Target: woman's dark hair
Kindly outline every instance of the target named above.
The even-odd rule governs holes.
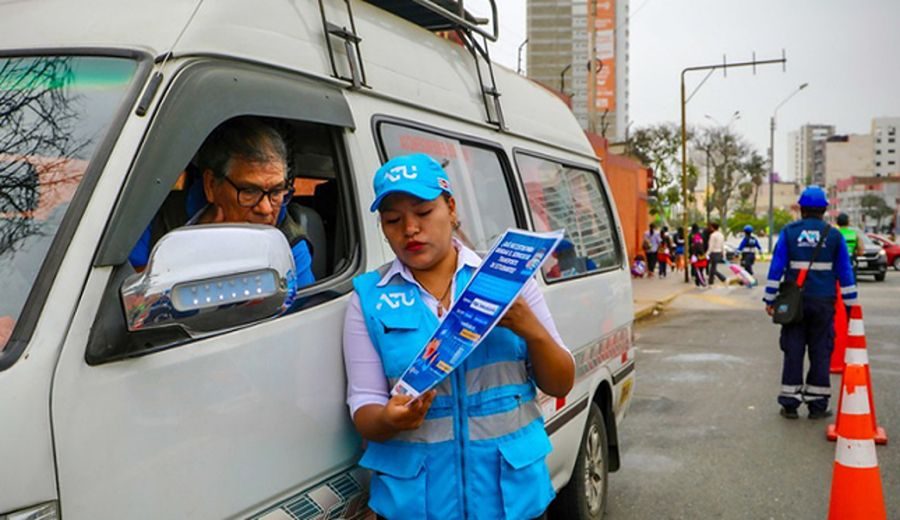
[[[801,206],[800,210],[801,214],[801,218],[816,218],[821,219],[824,215],[826,208],[824,207],[815,207]]]
[[[837,224],[840,226],[845,226],[849,225],[849,217],[846,213],[842,213],[838,215],[837,220]]]

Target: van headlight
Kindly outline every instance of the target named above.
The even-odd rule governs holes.
[[[885,250],[883,249],[882,249],[878,252],[877,256],[886,260],[887,255]]]
[[[5,514],[0,513],[0,520],[55,520],[59,518],[58,509],[58,505],[55,501],[34,506]]]

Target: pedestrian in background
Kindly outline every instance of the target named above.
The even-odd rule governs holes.
[[[711,232],[709,235],[707,254],[709,261],[709,284],[714,285],[716,277],[723,282],[726,282],[726,277],[719,273],[717,268],[719,264],[723,263],[724,259],[724,248],[725,240],[724,236],[719,229],[719,224],[713,221],[710,225]]]
[[[661,239],[658,247],[657,256],[659,267],[659,277],[664,278],[667,276],[668,268],[671,262],[670,253],[670,240],[665,228],[664,227],[660,235]]]
[[[683,227],[679,227],[674,235],[675,253],[674,257],[675,267],[676,270],[681,270],[685,268],[684,256],[685,252],[685,231]]]
[[[834,337],[834,308],[837,280],[845,305],[857,304],[857,291],[846,245],[841,233],[824,222],[823,217],[828,204],[827,196],[822,188],[813,185],[804,190],[799,199],[802,219],[787,225],[781,232],[772,259],[767,279],[764,300],[767,312],[771,316],[777,312],[773,304],[779,291],[788,289],[782,286],[782,279],[802,285],[802,318],[795,322],[782,325],[780,345],[784,355],[781,392],[778,397],[782,417],[796,420],[800,404],[807,404],[810,420],[832,416],[828,406],[830,391],[829,369]],[[804,359],[807,349],[810,363],[805,386],[803,376]]]
[[[660,236],[655,224],[651,223],[647,232],[646,231],[643,238],[642,247],[647,261],[648,273],[648,277],[652,277],[656,268],[657,260],[657,254],[660,241]]]
[[[759,241],[753,234],[753,226],[748,224],[744,226],[743,230],[745,234],[740,243],[737,249],[737,253],[741,255],[741,265],[749,274],[753,275],[753,267],[757,253],[761,253],[762,251]]]
[[[863,255],[865,250],[864,241],[857,229],[850,227],[849,222],[849,216],[845,213],[840,213],[836,220],[839,230],[845,241],[850,259],[855,271],[857,264],[857,257]]]
[[[689,261],[692,275],[696,286],[701,287],[706,287],[706,272],[708,265],[705,253],[704,239],[697,223],[692,224],[689,240],[688,251],[685,256]]]

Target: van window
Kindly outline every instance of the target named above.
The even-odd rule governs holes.
[[[484,252],[489,250],[496,238],[510,227],[516,227],[516,217],[499,151],[483,145],[397,124],[384,122],[379,125],[379,134],[387,159],[411,153],[426,153],[443,164],[451,180],[461,224],[460,235],[474,250]]]
[[[337,160],[332,131],[325,125],[263,117],[242,116],[227,120],[211,131],[190,161],[179,174],[170,192],[128,257],[131,264],[137,271],[144,267],[154,244],[166,233],[180,226],[213,223],[252,223],[273,225],[284,233],[294,254],[298,288],[303,289],[329,277],[348,264],[349,245],[343,232],[347,203],[340,195],[342,179],[337,173]]]
[[[602,183],[597,172],[572,166],[553,160],[517,152],[516,163],[523,181],[534,226],[537,231],[548,231],[562,228],[566,230],[565,237],[552,258],[545,263],[544,270],[545,277],[549,280],[565,278],[620,266],[617,233]]]
[[[0,296],[0,353],[5,348],[67,209],[84,176],[89,161],[120,107],[137,68],[137,62],[131,59],[108,57],[42,56],[0,58]]]

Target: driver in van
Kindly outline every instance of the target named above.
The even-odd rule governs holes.
[[[239,117],[222,123],[207,138],[197,154],[197,169],[189,168],[185,190],[172,192],[129,256],[132,265],[138,270],[146,265],[153,244],[166,232],[180,225],[220,223],[249,223],[276,226],[284,233],[291,247],[295,263],[297,288],[313,284],[315,280],[311,267],[312,261],[310,246],[303,227],[288,207],[293,189],[288,176],[287,149],[283,138],[276,129],[253,117]]]

